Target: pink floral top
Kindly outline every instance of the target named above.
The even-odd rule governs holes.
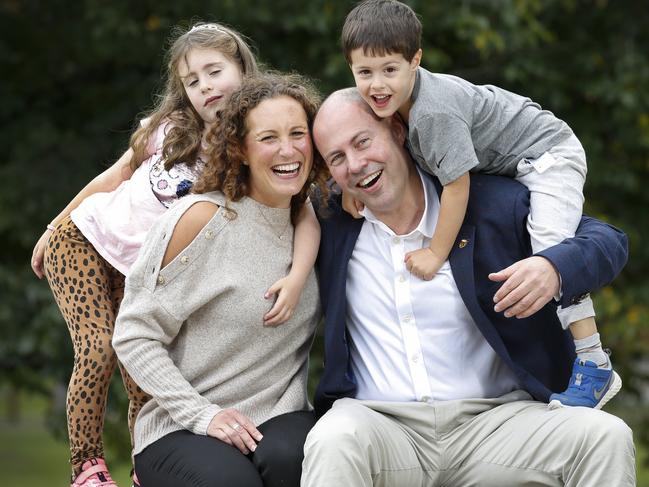
[[[72,221],[105,260],[126,276],[137,256],[148,231],[157,218],[161,215],[180,198],[188,194],[194,182],[203,170],[204,162],[201,158],[191,167],[184,164],[176,164],[168,172],[164,168],[161,148],[170,123],[162,123],[152,137],[148,146],[150,156],[134,172],[130,179],[124,181],[112,192],[96,193],[86,198],[71,214]]]

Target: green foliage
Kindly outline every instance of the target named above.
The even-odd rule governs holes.
[[[172,26],[199,20],[220,20],[236,27],[258,46],[260,58],[275,69],[299,71],[317,79],[323,93],[353,83],[339,48],[338,38],[344,17],[354,2],[319,0],[310,1],[186,0],[182,2],[101,0],[62,1],[8,0],[0,3],[0,57],[1,67],[0,144],[4,149],[0,164],[0,247],[3,257],[0,266],[0,359],[3,380],[42,390],[45,379],[66,380],[72,363],[68,336],[45,285],[29,273],[31,248],[46,225],[87,181],[110,164],[124,150],[138,114],[152,105],[152,93],[160,89],[163,46]],[[530,97],[568,122],[587,149],[590,170],[586,187],[586,212],[624,228],[630,238],[630,262],[618,281],[595,296],[605,344],[613,348],[615,365],[623,374],[627,396],[637,396],[649,381],[635,365],[649,350],[649,280],[649,248],[641,244],[649,239],[649,227],[645,212],[649,205],[649,193],[642,190],[649,181],[649,12],[644,3],[627,0],[495,0],[431,1],[413,0],[409,2],[420,15],[424,26],[424,65],[430,69],[455,74],[476,83],[495,84]],[[116,422],[124,430],[124,394],[115,386]],[[124,435],[109,427],[110,435],[122,435],[118,443],[125,443]],[[315,352],[313,362],[321,363],[320,352]]]

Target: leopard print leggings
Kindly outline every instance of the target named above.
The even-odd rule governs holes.
[[[70,460],[74,476],[78,475],[84,462],[92,458],[105,456],[102,438],[106,403],[110,381],[117,361],[111,342],[116,317],[124,292],[124,276],[102,258],[68,216],[53,232],[46,247],[44,262],[45,273],[57,304],[67,324],[74,349],[74,365],[67,393],[67,407],[68,431],[71,454]],[[135,383],[120,364],[120,370],[129,400],[128,422],[132,441],[134,421],[141,408],[149,398]]]

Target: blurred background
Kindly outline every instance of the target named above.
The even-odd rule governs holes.
[[[0,185],[0,303],[0,486],[66,485],[69,476],[64,407],[65,390],[72,363],[71,341],[46,284],[32,274],[29,263],[33,246],[49,222],[87,182],[113,162],[126,149],[130,132],[161,88],[162,56],[172,26],[214,20],[232,25],[252,40],[261,61],[276,69],[297,71],[315,78],[323,94],[354,83],[339,48],[339,34],[345,16],[355,3],[348,1],[231,0],[135,1],[123,0],[0,0]],[[407,2],[420,14],[424,26],[423,65],[429,69],[458,75],[478,84],[494,84],[528,96],[566,121],[575,131],[587,150],[589,171],[586,187],[586,212],[623,229],[630,238],[630,261],[618,280],[594,295],[603,342],[613,350],[613,361],[624,382],[624,389],[606,410],[622,416],[633,428],[638,452],[639,486],[649,486],[648,462],[649,428],[649,257],[649,195],[644,186],[649,179],[649,7],[635,0],[412,0]],[[116,470],[120,485],[127,485],[129,454],[125,395],[117,375],[112,386],[105,436],[108,463]],[[322,348],[317,340],[312,357],[312,384],[317,380]]]

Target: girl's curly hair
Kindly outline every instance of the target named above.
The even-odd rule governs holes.
[[[202,175],[194,185],[193,192],[203,193],[210,191],[221,191],[228,200],[236,201],[250,193],[250,175],[249,168],[245,163],[245,138],[248,132],[247,119],[250,112],[265,100],[280,97],[290,97],[299,103],[306,113],[308,128],[311,133],[314,118],[320,103],[320,95],[311,82],[301,75],[268,72],[244,78],[241,88],[233,92],[226,107],[221,111],[218,124],[214,126],[206,138],[208,159]],[[323,207],[328,196],[327,180],[329,176],[328,169],[318,152],[314,150],[313,165],[302,190],[291,198],[291,216],[293,223],[308,197],[317,197]]]
[[[243,76],[256,74],[258,70],[257,63],[253,53],[243,36],[233,29],[219,23],[198,23],[188,30],[177,26],[172,33],[170,45],[165,57],[167,66],[164,92],[157,97],[156,105],[151,112],[146,115],[148,123],[138,128],[131,137],[130,145],[134,153],[130,167],[134,170],[147,158],[147,146],[151,138],[161,124],[168,120],[170,125],[165,135],[162,151],[166,171],[178,163],[184,163],[189,166],[194,165],[200,153],[204,122],[195,110],[186,94],[178,69],[181,62],[186,62],[189,52],[195,49],[212,49],[218,51],[238,66]]]

